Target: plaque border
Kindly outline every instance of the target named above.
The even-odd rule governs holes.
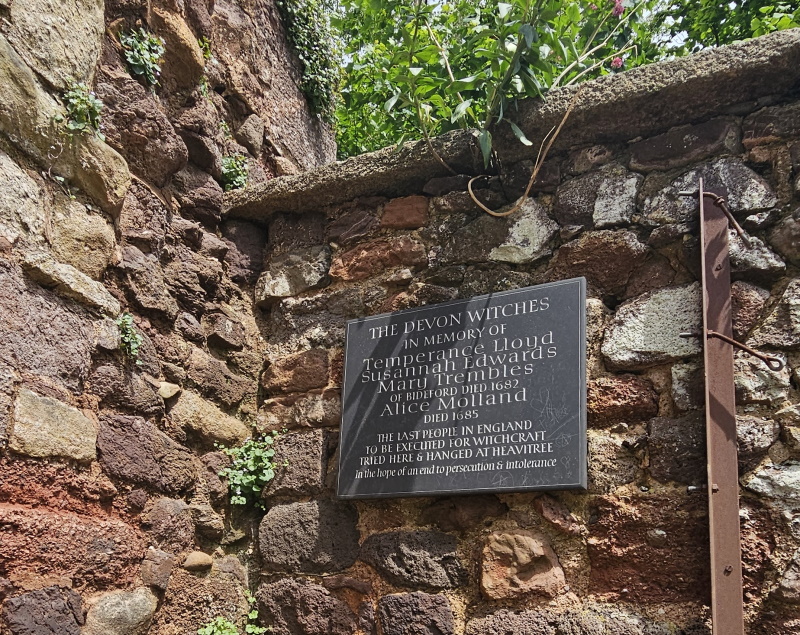
[[[491,493],[512,493],[536,491],[588,490],[587,389],[586,348],[587,340],[586,278],[582,276],[573,278],[497,292],[397,311],[384,313],[347,320],[345,331],[345,344],[341,398],[341,413],[337,468],[336,498],[342,500],[400,498],[442,496],[460,496]],[[579,468],[579,477],[575,483],[551,485],[519,486],[458,489],[417,490],[406,492],[369,493],[359,494],[342,494],[341,490],[343,454],[341,450],[343,442],[345,407],[344,401],[347,378],[347,358],[348,352],[347,341],[350,335],[350,325],[376,319],[380,319],[399,314],[407,315],[432,308],[455,306],[479,300],[513,295],[527,290],[578,284],[579,304],[584,308],[579,313],[578,335],[579,339],[579,396],[578,433],[585,442],[579,444],[578,452]]]

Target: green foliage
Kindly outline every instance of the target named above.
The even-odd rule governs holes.
[[[771,32],[793,28],[800,27],[800,4],[785,3],[783,2],[774,3],[759,9],[760,15],[751,19],[750,27],[753,37],[757,37]]]
[[[329,8],[324,4],[325,0],[279,0],[278,5],[291,43],[297,54],[302,66],[300,87],[314,112],[321,116],[324,121],[333,122],[335,116],[341,73],[339,65],[339,55],[335,48],[329,18]]]
[[[78,190],[70,186],[66,179],[59,175],[55,175],[51,174],[51,178],[58,184],[64,194],[71,200],[76,200],[76,193]]]
[[[239,632],[235,625],[223,617],[216,617],[216,618],[202,627],[197,631],[197,635],[239,635]]]
[[[739,0],[732,8],[731,3],[718,0],[659,0],[654,7],[650,28],[665,55],[682,55],[694,52],[706,47],[724,45],[775,31],[798,26],[800,22],[800,7],[797,2],[783,2],[772,0]]]
[[[66,127],[70,134],[82,134],[92,132],[102,139],[105,137],[99,132],[101,113],[103,104],[88,87],[85,83],[73,83],[64,96],[64,102],[67,113]]]
[[[121,31],[119,38],[123,48],[123,53],[130,72],[135,76],[143,78],[148,86],[153,87],[157,84],[161,70],[159,63],[165,52],[164,41],[159,37],[140,28],[126,33]]]
[[[219,448],[231,458],[231,465],[220,471],[220,475],[228,480],[231,505],[245,505],[250,501],[260,505],[259,497],[264,486],[274,478],[276,465],[273,461],[275,453],[273,445],[277,432],[259,439],[248,439],[242,446],[231,448]]]
[[[255,606],[256,602],[256,598],[247,589],[246,595],[250,608],[248,614],[248,622],[245,628],[245,633],[248,635],[262,635],[268,631],[273,630],[270,628],[259,626],[253,622],[258,619],[258,611]]]
[[[235,625],[224,617],[217,617],[202,627],[197,631],[197,635],[239,635],[239,632]],[[258,617],[258,612],[255,607],[256,599],[247,589],[245,592],[249,607],[245,629],[245,635],[262,635],[273,629],[259,626],[255,622]]]
[[[247,158],[241,154],[230,155],[222,158],[222,184],[225,191],[243,188],[246,186],[248,177],[248,167]]]
[[[638,33],[642,3],[635,5],[626,0],[572,0],[566,3],[559,0],[430,0],[343,0],[343,10],[335,21],[346,44],[347,74],[342,106],[337,112],[340,155],[347,156],[402,141],[411,136],[434,136],[456,128],[478,128],[486,161],[491,144],[489,128],[502,122],[524,143],[530,144],[513,120],[515,100],[522,97],[542,97],[551,89],[612,72],[640,55],[634,44]]]
[[[203,56],[205,60],[211,60],[212,56],[211,44],[207,37],[204,36],[198,39],[198,44],[202,50]]]
[[[120,348],[126,356],[140,364],[140,360],[137,359],[143,339],[136,329],[134,325],[133,317],[130,313],[124,312],[117,318],[116,323],[119,329],[120,339]]]
[[[456,128],[477,128],[484,157],[488,161],[491,148],[491,129],[506,125],[523,144],[541,143],[541,139],[527,140],[514,120],[516,100],[528,97],[546,97],[549,90],[659,60],[800,25],[800,2],[768,0],[613,0],[342,0],[333,21],[341,39],[346,75],[337,116],[337,141],[341,158],[423,137],[431,137]]]

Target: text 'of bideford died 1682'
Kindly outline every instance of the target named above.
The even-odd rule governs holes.
[[[338,490],[341,498],[377,497],[578,488],[586,488],[585,279],[578,278],[458,301],[349,321],[347,328]]]

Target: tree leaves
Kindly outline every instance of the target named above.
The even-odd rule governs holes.
[[[517,98],[543,95],[571,62],[576,62],[563,80],[568,81],[587,67],[578,61],[582,50],[591,38],[601,42],[611,28],[595,29],[612,11],[613,3],[592,10],[590,0],[503,0],[341,0],[340,12],[332,21],[340,30],[346,65],[342,105],[337,112],[339,153],[342,157],[397,143],[402,137],[420,137],[424,131],[432,136],[457,128],[476,128],[488,131],[481,138],[487,141],[489,126],[502,120],[506,110]],[[594,57],[613,52],[617,43],[609,40]],[[522,133],[514,135],[531,143]]]
[[[742,0],[732,12],[728,3],[715,0],[623,0],[623,15],[615,14],[615,2],[608,0],[341,0],[332,23],[338,27],[345,68],[342,103],[337,113],[337,140],[341,158],[427,135],[434,136],[456,128],[477,128],[485,144],[489,137],[488,130],[502,121],[517,98],[544,97],[551,88],[590,79],[617,71],[610,61],[619,56],[628,68],[702,47],[798,24],[800,15],[794,3],[773,0]],[[510,123],[513,134],[523,143],[531,143],[515,124]]]
[[[491,159],[492,147],[492,136],[488,129],[484,129],[479,132],[478,140],[484,161],[484,168],[488,168]]]
[[[531,146],[532,142],[525,136],[523,132],[516,124],[509,120],[507,120],[514,134],[518,140],[527,146]]]
[[[451,116],[451,122],[455,123],[457,121],[462,118],[467,114],[472,102],[471,100],[465,100],[457,105],[453,112]]]

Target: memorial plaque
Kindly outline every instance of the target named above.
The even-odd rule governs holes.
[[[338,485],[339,498],[359,498],[579,488],[586,488],[585,278],[579,278],[349,321],[347,328]]]

